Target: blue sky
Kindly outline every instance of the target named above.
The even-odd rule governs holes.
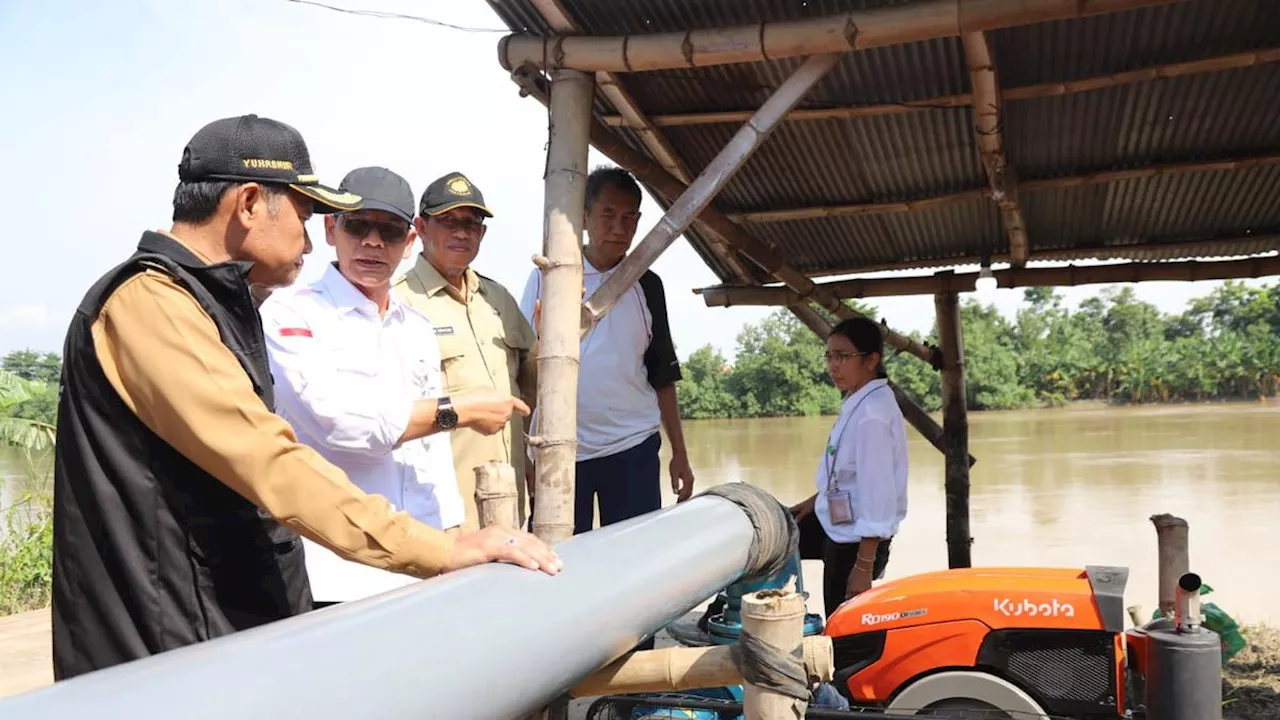
[[[499,32],[464,32],[411,21],[360,17],[284,0],[39,0],[0,0],[0,93],[6,108],[0,115],[0,207],[11,228],[6,232],[7,271],[0,289],[0,352],[23,347],[60,351],[67,321],[89,284],[132,251],[142,230],[168,227],[177,163],[186,140],[209,120],[251,112],[288,122],[304,133],[318,174],[333,185],[354,166],[384,165],[407,177],[417,195],[432,179],[455,170],[465,171],[482,190],[496,214],[476,263],[477,270],[500,281],[519,297],[541,243],[546,111],[537,101],[521,97],[496,60]],[[706,308],[690,289],[717,282],[682,238],[654,266],[666,284],[675,341],[682,357],[708,341],[731,355],[740,326],[767,314],[760,308]],[[421,15],[463,26],[501,29],[499,21],[483,1],[327,0],[330,5]],[[928,330],[934,320],[931,297],[881,299],[877,304],[891,325],[904,330]],[[1137,284],[1139,296],[1173,312],[1217,282]],[[308,259],[301,280],[316,279],[333,253],[322,243]],[[1022,291],[997,290],[991,298],[1003,312],[1013,313]],[[640,237],[660,218],[659,207],[646,197]],[[1062,290],[1071,306],[1102,288],[1092,286]],[[593,166],[607,160],[592,150]],[[318,218],[311,237],[323,237]]]

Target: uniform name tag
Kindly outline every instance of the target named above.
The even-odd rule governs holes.
[[[434,333],[437,335],[452,335],[454,332],[454,328],[451,326],[434,326]]]

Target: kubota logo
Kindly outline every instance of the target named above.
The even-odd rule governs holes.
[[[901,611],[883,614],[865,613],[861,616],[861,621],[864,626],[889,622],[921,616],[927,614],[927,609],[913,609],[915,610]]]
[[[1024,599],[1019,602],[1006,598],[995,598],[994,603],[994,611],[1003,615],[1014,617],[1022,616],[1039,617],[1063,617],[1074,618],[1075,610],[1073,604],[1061,602],[1055,599],[1050,602],[1036,603],[1028,599]]]

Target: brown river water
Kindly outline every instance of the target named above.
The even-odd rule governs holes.
[[[1043,566],[1126,565],[1131,569],[1126,602],[1142,605],[1149,614],[1156,605],[1156,544],[1150,515],[1167,512],[1189,520],[1192,568],[1215,590],[1208,597],[1239,621],[1280,624],[1280,578],[1274,541],[1280,507],[1280,404],[1235,403],[1118,408],[1101,406],[974,414],[970,415],[971,452],[979,462],[972,468],[971,517],[975,566]],[[771,490],[782,502],[793,503],[813,492],[813,478],[833,417],[687,421],[685,431],[698,488],[739,480]],[[887,578],[946,568],[943,456],[911,430],[909,514],[895,539]],[[8,505],[22,473],[14,455],[0,454],[0,474],[11,480],[0,488],[0,508]],[[665,502],[675,502],[667,486]],[[813,595],[821,587],[805,587]]]

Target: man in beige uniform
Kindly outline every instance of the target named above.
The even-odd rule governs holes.
[[[454,172],[437,179],[423,193],[414,226],[424,246],[412,269],[392,286],[397,298],[427,315],[434,326],[439,345],[446,393],[451,395],[492,388],[520,397],[532,408],[535,400],[535,337],[516,300],[501,284],[470,269],[486,231],[484,220],[492,215],[479,191],[463,174]],[[451,440],[458,486],[466,508],[464,531],[478,528],[474,468],[488,461],[508,462],[526,483],[519,483],[518,513],[522,527],[527,517],[526,499],[533,466],[525,462],[523,420],[516,415],[503,431],[487,436],[467,428],[454,429]]]

